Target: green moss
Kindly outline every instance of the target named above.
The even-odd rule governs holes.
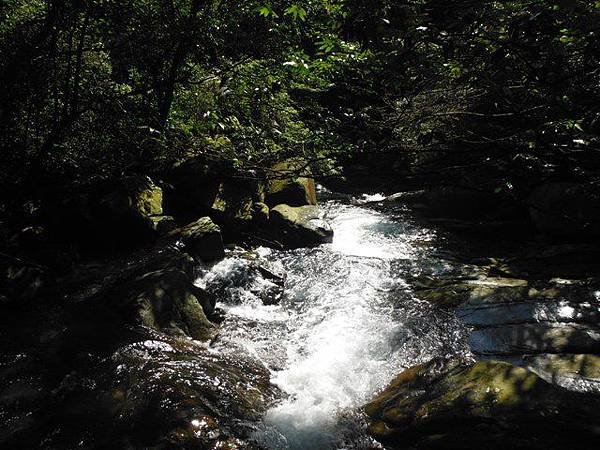
[[[317,203],[315,183],[307,163],[299,159],[291,159],[286,161],[278,163],[271,168],[270,175],[270,179],[267,187],[266,202],[271,206],[282,204],[293,206],[316,205]]]

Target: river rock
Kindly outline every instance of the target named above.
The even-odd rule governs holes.
[[[464,303],[475,304],[486,302],[500,302],[505,301],[516,302],[526,297],[528,290],[528,281],[519,279],[480,276],[474,279],[425,279],[417,281],[415,292],[418,297],[441,307],[455,307]]]
[[[547,381],[558,385],[570,390],[574,390],[584,392],[589,392],[600,393],[600,356],[589,354],[541,354],[532,356],[526,356],[518,363],[526,367],[534,372]]]
[[[304,161],[300,159],[291,159],[274,165],[271,169],[267,186],[265,203],[271,207],[281,204],[285,204],[292,206],[317,205],[317,203],[315,183],[310,170],[310,166]]]
[[[419,449],[442,448],[469,449],[492,448],[496,449],[513,448],[553,449],[566,448],[593,448],[600,445],[600,417],[597,412],[600,405],[600,399],[564,390],[545,381],[530,371],[504,362],[488,361],[470,363],[453,360],[436,360],[405,370],[377,397],[364,408],[370,419],[369,429],[375,438],[386,444],[388,448],[414,448]]]
[[[284,204],[280,204],[271,209],[269,222],[272,229],[274,230],[276,237],[286,245],[293,248],[302,247],[310,247],[319,245],[327,242],[331,242],[333,238],[333,231],[328,223],[324,220],[318,207],[309,205],[298,207],[294,207]]]
[[[120,321],[102,319],[86,306],[77,313],[61,310],[48,315],[48,308],[40,311],[29,310],[24,316],[28,319],[9,329],[2,323],[3,337],[10,338],[10,346],[4,346],[0,371],[0,412],[5,419],[0,422],[0,448],[207,448],[214,449],[255,448],[249,441],[265,411],[280,394],[270,382],[268,369],[259,361],[238,352],[211,352],[204,343],[170,336],[147,327],[124,327]]]
[[[219,259],[224,256],[224,248],[220,228],[208,217],[203,217],[183,227],[173,230],[168,234],[168,238],[180,242],[188,253],[194,257],[204,261],[209,261]]]
[[[600,311],[597,303],[593,304],[582,302],[562,300],[557,301],[540,299],[540,301],[529,301],[505,303],[487,303],[471,306],[467,304],[462,306],[456,311],[456,315],[467,325],[477,327],[497,326],[510,324],[547,322],[562,323],[576,322],[594,324],[600,322]]]
[[[513,324],[477,329],[471,333],[469,343],[474,353],[489,355],[511,355],[549,353],[595,353],[600,352],[600,328],[594,325],[572,323],[564,324],[548,322],[550,323],[533,323]]]
[[[244,180],[232,180],[229,182],[221,182],[216,198],[212,205],[212,211],[220,217],[222,221],[233,222],[249,222],[252,220],[253,204],[253,190],[250,188],[249,183],[245,183]]]
[[[156,216],[152,216],[147,218],[147,223],[149,228],[153,231],[160,235],[164,234],[176,228],[176,223],[175,219],[171,216],[163,215],[158,215]]]
[[[162,189],[153,183],[149,177],[138,176],[127,178],[121,181],[115,190],[100,199],[100,205],[105,211],[104,215],[120,217],[138,217],[142,218],[163,214],[163,196]]]
[[[109,441],[111,434],[128,438],[134,447],[232,449],[255,448],[246,440],[255,429],[253,423],[259,420],[276,398],[277,390],[270,382],[269,371],[258,361],[239,355],[228,356],[218,352],[210,352],[194,343],[148,340],[124,346],[116,351],[105,368],[107,381],[100,385],[109,396],[108,402],[114,415],[112,423],[113,433],[102,433]]]
[[[164,269],[144,274],[121,287],[111,295],[113,304],[134,312],[135,317],[144,325],[154,329],[166,331],[178,335],[186,335],[199,340],[211,340],[217,333],[217,328],[205,317],[214,311],[215,299],[203,290],[193,285],[189,277],[183,271],[175,269]]]
[[[174,213],[183,215],[194,214],[207,214],[215,201],[219,192],[221,185],[221,168],[207,162],[202,158],[190,158],[175,164],[168,173],[167,178],[170,183],[170,187],[166,193],[166,201],[169,214]]]

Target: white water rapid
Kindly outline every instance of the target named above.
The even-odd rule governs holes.
[[[260,248],[258,260],[232,256],[205,270],[197,282],[201,286],[218,291],[226,314],[221,340],[215,347],[220,351],[246,351],[261,359],[272,372],[272,380],[283,392],[282,400],[267,412],[261,432],[255,436],[259,443],[271,449],[363,448],[369,445],[367,438],[352,438],[352,447],[344,443],[347,433],[360,433],[347,427],[360,428],[360,415],[355,412],[404,368],[437,356],[466,351],[463,329],[454,317],[435,310],[412,295],[405,280],[423,268],[433,233],[364,206],[327,202],[324,207],[335,233],[333,242],[314,249],[279,251]],[[284,294],[278,304],[265,306],[261,297],[276,290],[276,285],[267,278],[257,275],[255,268],[258,261],[265,264],[274,272],[286,272]]]

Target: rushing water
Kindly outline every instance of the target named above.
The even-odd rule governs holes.
[[[392,217],[363,205],[352,205],[331,201],[323,206],[335,233],[333,242],[314,249],[280,251],[258,248],[259,259],[231,256],[203,272],[198,281],[199,285],[219,292],[226,318],[216,350],[226,352],[245,351],[257,357],[272,371],[272,380],[286,395],[267,412],[261,431],[254,437],[263,445],[271,449],[361,448],[373,446],[360,432],[360,415],[357,410],[404,368],[440,355],[466,351],[464,330],[454,316],[435,309],[415,298],[405,280],[425,266],[432,270],[441,270],[428,257],[434,234],[398,217]],[[285,273],[285,291],[277,305],[264,305],[262,299],[277,292],[276,284],[256,271],[257,263],[275,273]]]

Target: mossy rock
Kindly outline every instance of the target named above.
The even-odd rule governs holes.
[[[238,224],[249,223],[253,217],[253,208],[254,202],[259,202],[263,200],[264,196],[262,195],[263,187],[262,183],[256,180],[251,180],[240,178],[229,178],[221,182],[217,195],[212,205],[212,214],[228,224]]]
[[[364,408],[370,420],[369,430],[373,436],[391,448],[479,448],[483,445],[490,448],[591,448],[600,442],[600,417],[597,413],[600,403],[600,399],[564,390],[547,382],[528,370],[508,363],[493,361],[465,362],[458,359],[436,360],[405,370],[379,395]]]
[[[167,192],[167,206],[169,214],[175,213],[182,215],[191,213],[202,214],[206,213],[211,207],[217,197],[221,183],[220,169],[209,164],[201,158],[190,158],[174,165],[167,175],[167,179],[172,186]]]
[[[309,205],[297,207],[282,204],[276,206],[270,210],[269,222],[270,227],[276,238],[287,246],[292,248],[303,247],[310,247],[333,241],[333,231],[329,225],[323,218],[318,207]]]
[[[269,207],[273,207],[279,204],[285,204],[292,206],[317,205],[317,200],[315,183],[309,165],[304,161],[300,159],[292,159],[275,164],[270,171],[266,192],[265,202]]]
[[[195,286],[187,275],[182,271],[174,269],[165,269],[146,274],[125,285],[126,293],[123,302],[127,309],[133,309],[136,317],[146,326],[174,334],[186,335],[199,340],[211,340],[217,333],[216,326],[207,319],[207,314],[214,312],[215,300],[208,293]]]
[[[162,215],[163,211],[163,196],[162,189],[158,186],[154,184],[150,178],[142,176],[125,178],[115,190],[101,199],[100,203],[106,214],[108,214],[124,217],[130,216],[143,218],[156,215]]]
[[[150,230],[160,235],[168,232],[176,228],[176,221],[172,216],[162,215],[152,216],[147,218],[146,222]]]
[[[194,257],[201,260],[210,261],[222,258],[224,255],[224,248],[220,228],[208,217],[203,217],[183,227],[174,230],[169,233],[167,239],[178,241],[182,243],[186,251]]]

